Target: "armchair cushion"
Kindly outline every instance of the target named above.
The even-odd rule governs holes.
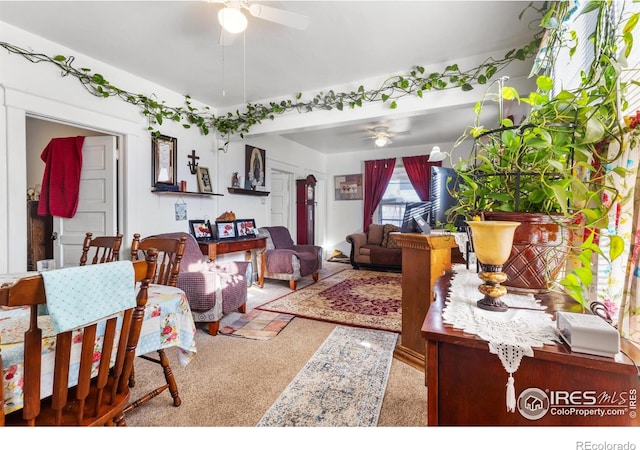
[[[384,226],[379,224],[375,224],[371,223],[369,227],[367,234],[367,241],[366,243],[374,245],[382,245],[383,240],[384,236]]]

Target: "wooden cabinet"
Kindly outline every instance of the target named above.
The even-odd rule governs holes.
[[[490,353],[488,343],[476,335],[470,334],[444,323],[442,315],[451,282],[451,272],[437,281],[434,287],[436,301],[432,304],[424,321],[421,332],[425,340],[427,358],[426,365],[428,417],[428,425],[460,426],[640,426],[638,411],[637,396],[640,391],[640,380],[634,361],[640,361],[640,350],[624,338],[620,340],[620,348],[627,355],[619,354],[616,359],[573,352],[563,343],[533,348],[533,357],[524,356],[514,376],[514,387],[517,403],[513,413],[505,408],[507,375],[498,355]],[[536,295],[547,312],[555,316],[556,311],[575,310],[577,303],[568,297],[553,293]]]
[[[316,179],[313,175],[309,175],[304,179],[296,180],[296,203],[297,225],[297,238],[296,243],[299,245],[314,245],[315,225],[315,211],[316,201],[315,197]]]
[[[53,243],[52,239],[53,229],[53,216],[42,216],[38,215],[38,201],[27,201],[27,271],[36,271],[36,262],[45,259],[53,259]]]
[[[451,268],[451,261],[452,249],[458,247],[453,235],[447,234],[439,235],[435,234],[429,235],[413,233],[392,233],[395,240],[402,249],[402,330],[400,342],[395,351],[395,357],[423,371],[425,362],[425,344],[421,332],[422,325],[430,305],[434,298],[433,288],[436,280]]]

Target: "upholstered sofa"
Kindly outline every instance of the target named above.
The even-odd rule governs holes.
[[[297,286],[297,281],[306,276],[311,275],[316,282],[319,276],[319,271],[322,267],[322,247],[314,245],[295,245],[287,228],[282,226],[259,228],[259,236],[266,237],[266,247],[264,261],[264,271],[262,270],[263,258],[258,258],[258,273],[265,278],[289,281],[290,289],[295,290]],[[263,282],[262,276],[258,284]]]
[[[354,269],[364,268],[397,271],[401,271],[402,265],[402,250],[397,244],[391,233],[400,231],[399,227],[389,224],[371,224],[367,232],[354,233],[347,236],[346,241],[351,244],[350,261]]]
[[[207,257],[202,254],[198,244],[194,237],[188,233],[177,232],[155,235],[159,237],[168,237],[175,238],[186,237],[185,251],[181,263],[177,286],[184,291],[187,297],[195,322],[208,322],[208,333],[215,336],[219,328],[219,322],[223,315],[233,311],[246,312],[247,281],[252,279],[252,267],[250,262],[242,261],[209,262]]]

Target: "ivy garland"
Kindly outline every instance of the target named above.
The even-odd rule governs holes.
[[[364,103],[381,101],[388,104],[391,109],[396,109],[398,99],[408,95],[415,95],[422,98],[425,91],[459,88],[463,91],[471,91],[474,83],[482,85],[487,83],[495,74],[516,60],[523,61],[537,54],[543,31],[534,34],[532,41],[521,48],[511,50],[501,59],[488,58],[476,67],[462,71],[457,64],[448,65],[443,71],[427,73],[423,66],[416,66],[407,74],[390,76],[376,89],[366,90],[362,85],[355,91],[344,93],[332,91],[321,92],[308,101],[302,100],[302,93],[297,93],[294,100],[273,101],[266,105],[258,103],[247,103],[244,112],[237,111],[220,116],[213,115],[209,107],[197,108],[193,106],[190,95],[185,95],[185,106],[171,106],[155,99],[155,95],[134,94],[111,84],[104,76],[87,68],[78,68],[74,66],[75,56],[51,56],[26,50],[1,40],[0,45],[10,53],[19,55],[33,63],[45,62],[53,64],[61,70],[61,76],[74,76],[90,94],[103,98],[116,97],[141,109],[142,114],[149,119],[149,131],[158,136],[155,125],[162,125],[165,120],[180,122],[185,129],[196,127],[206,136],[213,129],[226,139],[220,150],[226,150],[230,137],[237,134],[242,138],[252,127],[266,119],[275,119],[275,115],[290,111],[309,112],[316,110],[326,110],[362,107]],[[542,15],[546,9],[546,4],[539,9],[531,4],[525,9],[532,8]]]

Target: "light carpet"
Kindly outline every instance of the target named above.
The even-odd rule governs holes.
[[[324,342],[257,424],[258,427],[361,427],[377,425],[398,335],[396,333],[343,326],[336,326]]]
[[[401,332],[401,321],[402,301],[401,274],[360,270],[346,269],[275,300],[259,306],[260,310],[292,314],[296,316],[346,325],[396,332]]]
[[[219,329],[219,333],[226,335],[234,336],[259,340],[265,340],[270,339],[278,335],[289,323],[294,317],[293,315],[266,311],[253,310],[237,318],[233,323],[223,326]]]

